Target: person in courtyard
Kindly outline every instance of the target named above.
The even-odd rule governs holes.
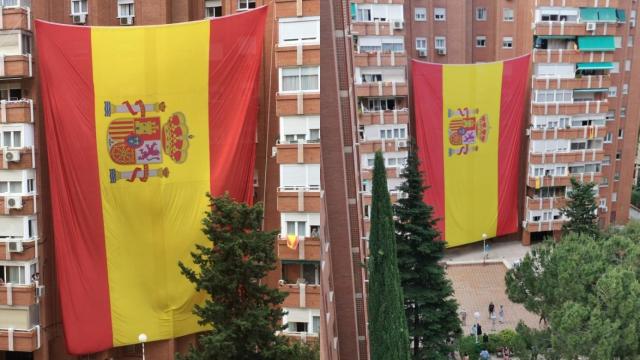
[[[504,323],[504,309],[503,305],[500,305],[498,316],[499,322],[500,324]]]
[[[470,360],[468,353],[464,353],[464,355],[462,359],[463,360]]]
[[[493,313],[494,315],[495,308],[495,304],[494,306],[493,302],[490,302],[488,309],[489,311],[489,317],[490,319]]]
[[[485,349],[481,351],[479,355],[480,355],[480,359],[484,360],[488,360],[490,359],[490,355],[487,349],[485,347]]]
[[[485,333],[483,336],[483,344],[486,348],[487,347],[489,342],[489,338],[488,334]]]
[[[491,314],[491,320],[492,326],[491,331],[496,331],[496,316],[495,312]]]

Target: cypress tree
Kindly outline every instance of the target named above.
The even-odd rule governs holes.
[[[405,311],[410,335],[413,339],[413,359],[446,359],[447,354],[454,349],[447,342],[461,334],[461,327],[457,312],[458,308],[450,281],[446,278],[444,269],[437,263],[444,257],[445,242],[438,239],[440,234],[435,227],[436,221],[433,217],[433,208],[423,201],[424,192],[427,188],[423,184],[423,178],[419,168],[419,162],[414,144],[409,154],[407,164],[400,177],[405,181],[397,188],[407,196],[398,200],[394,207],[396,218],[395,226],[398,251],[398,264],[405,301]]]
[[[287,294],[268,286],[262,279],[276,267],[275,243],[276,232],[265,232],[261,230],[263,210],[261,205],[251,206],[233,201],[228,195],[214,198],[210,196],[210,208],[203,221],[203,231],[212,243],[208,246],[196,245],[196,252],[191,253],[197,272],[180,262],[179,267],[188,280],[194,284],[196,289],[210,295],[204,304],[195,306],[194,313],[200,318],[199,323],[212,329],[199,337],[197,348],[192,347],[189,353],[176,358],[187,360],[258,360],[303,359],[308,360],[320,358],[317,351],[299,343],[291,343],[284,335],[277,335],[277,331],[283,330],[281,319],[284,313],[280,306]]]
[[[561,213],[570,219],[563,225],[562,229],[564,233],[572,232],[579,234],[585,234],[594,237],[599,236],[599,231],[597,223],[598,218],[597,213],[597,206],[593,189],[596,185],[593,183],[582,183],[574,178],[570,178],[572,190],[568,192],[568,199],[566,207],[561,209]]]
[[[376,152],[373,173],[372,202],[371,206],[370,254],[368,262],[369,278],[368,314],[369,322],[370,351],[372,360],[409,360],[408,331],[403,309],[403,298],[398,269],[392,209],[387,184],[386,173],[382,152]]]

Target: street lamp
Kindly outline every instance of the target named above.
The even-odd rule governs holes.
[[[487,234],[485,233],[482,234],[483,246],[483,261],[486,260],[487,256],[486,251],[486,244]]]
[[[478,329],[480,316],[480,312],[476,311],[475,313],[474,311],[474,316],[476,320],[475,335],[475,341],[477,345],[479,343],[478,338]]]
[[[138,339],[142,346],[142,360],[145,360],[145,343],[147,340],[147,335],[143,333],[141,333],[138,338]]]

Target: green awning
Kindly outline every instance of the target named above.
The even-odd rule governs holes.
[[[598,21],[598,13],[597,8],[580,8],[580,18],[581,22],[594,22]]]
[[[577,36],[565,35],[537,35],[536,38],[545,39],[575,39],[576,37]]]
[[[354,20],[356,19],[357,13],[357,4],[352,2],[350,7],[351,13],[351,19]]]
[[[625,10],[621,9],[616,9],[616,14],[618,22],[624,22],[626,21]]]
[[[609,70],[614,68],[613,63],[611,62],[592,62],[590,63],[577,63],[577,70]]]
[[[578,39],[578,47],[580,51],[615,51],[615,42],[613,36],[579,36]]]
[[[603,92],[607,92],[610,90],[607,88],[588,88],[584,89],[574,89],[574,93],[590,93]]]
[[[610,22],[614,23],[618,21],[617,20],[616,9],[612,8],[598,8],[598,21],[601,22]]]

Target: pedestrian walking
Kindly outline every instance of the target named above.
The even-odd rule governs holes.
[[[500,305],[499,314],[499,321],[501,324],[504,323],[504,309],[503,305]]]
[[[491,331],[496,331],[496,314],[494,313],[491,314],[491,319],[492,327]]]
[[[460,311],[460,315],[462,324],[464,326],[466,326],[466,322],[467,314],[466,310],[463,307]]]
[[[485,349],[481,351],[479,355],[482,360],[488,360],[490,359],[490,355],[487,349],[485,347]]]
[[[490,302],[488,309],[489,311],[489,317],[490,319],[492,314],[493,314],[495,310],[495,306],[493,302]]]

